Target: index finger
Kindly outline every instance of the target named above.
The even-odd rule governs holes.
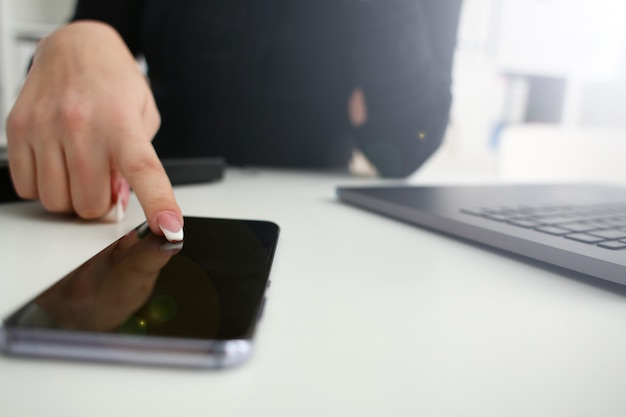
[[[183,241],[183,218],[182,213],[176,201],[170,181],[150,141],[145,138],[131,138],[119,152],[116,159],[116,166],[133,189],[143,209],[152,232],[158,235],[163,235],[170,241]]]

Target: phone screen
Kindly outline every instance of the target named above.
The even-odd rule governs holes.
[[[44,330],[48,333],[61,332],[118,335],[147,339],[151,337],[221,341],[251,339],[263,301],[278,236],[278,226],[270,222],[260,221],[185,217],[185,242],[174,244],[150,232],[146,224],[141,225],[68,274],[4,321],[5,329]]]

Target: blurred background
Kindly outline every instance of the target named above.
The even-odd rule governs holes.
[[[483,178],[487,180],[524,181],[584,180],[626,184],[626,4],[625,0],[464,0],[455,59],[453,93],[454,99],[449,128],[443,145],[437,153],[413,178],[418,180]],[[37,41],[69,18],[75,0],[0,0],[0,144],[5,142],[5,119],[15,99]]]

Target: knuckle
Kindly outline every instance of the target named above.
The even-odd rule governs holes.
[[[128,173],[133,176],[151,173],[159,172],[163,169],[161,164],[158,160],[151,157],[147,155],[137,156],[130,158],[125,161],[126,169]]]
[[[144,117],[148,133],[153,137],[159,129],[161,125],[162,121],[160,113],[153,99],[151,99],[147,105],[144,113]]]
[[[73,211],[81,218],[89,220],[100,218],[106,214],[111,209],[111,198],[109,190],[104,191],[102,187],[86,187],[85,184],[81,185],[75,184],[71,189],[71,200]]]
[[[76,184],[71,188],[73,211],[80,217],[84,219],[96,219],[104,216],[111,207],[111,198],[110,191],[105,187],[96,187],[95,186],[84,183],[80,185]]]
[[[87,106],[81,104],[74,100],[65,100],[60,103],[60,119],[67,130],[71,133],[78,133],[84,131],[90,120],[90,112]]]
[[[95,201],[91,201],[87,202],[83,202],[82,204],[76,204],[74,209],[78,216],[84,219],[90,220],[99,218],[105,215],[109,207],[105,204],[102,204]]]
[[[151,132],[153,137],[156,133],[157,133],[160,127],[162,122],[161,117],[159,112],[155,109],[155,111],[153,112],[151,117],[152,119],[151,123],[153,128]]]
[[[24,127],[28,130],[38,134],[49,131],[52,125],[52,121],[54,120],[51,109],[44,105],[39,104],[34,106],[29,112],[25,121],[28,124]]]
[[[27,132],[29,128],[29,119],[26,113],[15,108],[10,112],[7,118],[6,127],[8,140],[9,139],[16,137],[24,136]]]

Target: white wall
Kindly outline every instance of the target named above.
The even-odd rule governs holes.
[[[502,168],[500,154],[491,146],[498,124],[503,121],[520,121],[526,107],[527,87],[523,78],[512,79],[505,74],[513,74],[563,77],[567,82],[560,127],[564,130],[609,129],[613,132],[626,132],[626,38],[626,0],[464,0],[455,62],[451,127],[439,158],[447,157],[449,166],[472,165],[476,168],[496,171]],[[517,130],[515,136],[518,146],[524,142],[519,140],[521,131],[533,133],[535,129]],[[611,148],[605,151],[610,157]],[[520,167],[526,163],[514,163]],[[549,131],[556,132],[551,125]],[[622,137],[626,144],[626,133]],[[511,160],[509,151],[506,159]]]

